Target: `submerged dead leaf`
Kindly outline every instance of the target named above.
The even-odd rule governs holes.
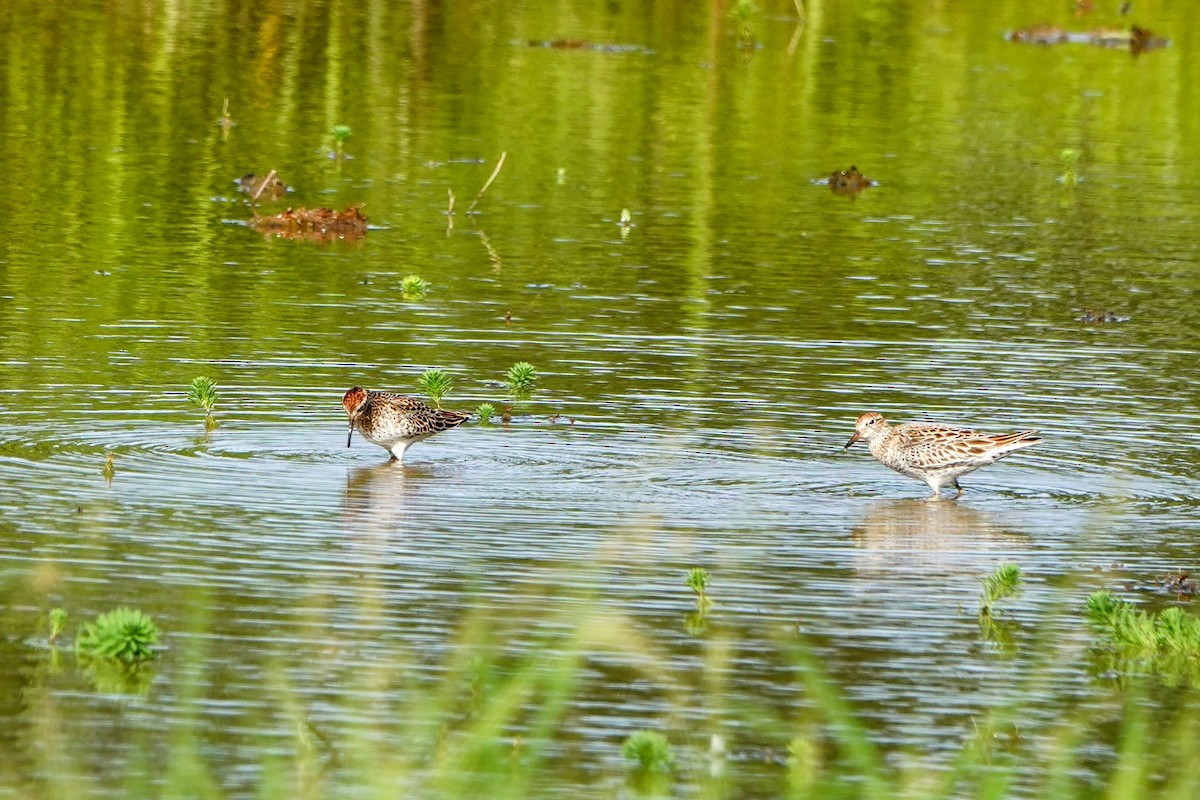
[[[872,181],[861,173],[853,164],[848,170],[835,171],[830,174],[828,183],[832,191],[839,194],[855,194],[873,185]]]
[[[325,208],[305,209],[289,209],[278,214],[266,216],[255,215],[250,221],[250,225],[264,234],[285,238],[327,242],[336,239],[361,239],[367,231],[367,218],[361,213],[361,205],[355,205],[341,211]]]

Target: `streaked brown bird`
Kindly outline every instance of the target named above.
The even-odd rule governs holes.
[[[470,418],[469,414],[430,407],[418,399],[395,393],[364,390],[360,387],[353,387],[344,394],[342,403],[349,417],[348,448],[351,444],[353,432],[357,428],[365,439],[390,451],[393,461],[402,461],[406,449],[413,444],[435,434],[459,426]]]
[[[963,493],[958,481],[959,477],[996,461],[1020,449],[1034,445],[1042,441],[1036,430],[994,435],[937,424],[911,422],[893,426],[878,412],[866,412],[857,419],[855,432],[843,449],[847,449],[859,440],[865,441],[874,458],[889,468],[928,484],[933,493],[929,499],[940,498],[941,487],[951,485],[957,490],[956,498]]]

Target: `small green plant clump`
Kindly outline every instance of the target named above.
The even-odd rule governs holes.
[[[1103,590],[1088,596],[1087,613],[1090,623],[1103,634],[1105,648],[1100,657],[1102,672],[1123,675],[1139,675],[1151,672],[1169,685],[1200,686],[1200,617],[1179,607],[1171,607],[1156,613],[1143,611]]]
[[[758,14],[759,9],[752,0],[735,0],[729,12],[729,17],[733,22],[736,28],[739,46],[745,48],[753,47],[756,42],[751,20]]]
[[[994,604],[1015,594],[1019,591],[1021,578],[1020,570],[1017,564],[1001,564],[991,575],[984,579],[980,600],[980,608],[979,612],[981,616],[990,616]]]
[[[122,607],[101,615],[93,623],[85,623],[76,639],[76,650],[81,656],[103,660],[134,664],[154,658],[153,646],[158,642],[158,630],[151,619],[141,610]]]
[[[334,154],[336,158],[341,159],[345,157],[344,149],[344,145],[347,139],[351,136],[352,130],[350,126],[343,124],[333,125],[330,131],[334,140]]]
[[[486,425],[490,424],[492,417],[496,414],[496,409],[494,405],[490,403],[484,402],[477,407],[476,412],[480,423]]]
[[[1135,651],[1146,656],[1165,655],[1177,655],[1200,658],[1200,617],[1177,607],[1168,608],[1154,614],[1139,610],[1130,603],[1119,599],[1107,591],[1099,591],[1088,597],[1087,614],[1092,623],[1102,631],[1115,648]]]
[[[1069,185],[1074,185],[1078,180],[1078,176],[1074,168],[1080,154],[1078,150],[1067,148],[1060,151],[1060,160],[1064,163],[1065,170],[1061,177],[1062,182]]]
[[[711,576],[708,570],[700,567],[689,569],[686,580],[686,585],[696,593],[697,597],[697,606],[702,609],[707,608],[711,603],[707,596],[707,589],[710,584]]]
[[[410,274],[405,276],[401,280],[401,293],[403,298],[408,300],[417,299],[424,296],[428,291],[431,285],[428,281],[415,274]]]
[[[49,611],[49,624],[50,628],[49,637],[49,642],[54,643],[65,627],[67,617],[67,613],[64,609],[55,607]]]
[[[451,375],[441,369],[433,368],[427,370],[419,377],[418,382],[421,391],[434,402],[440,410],[442,400],[449,392],[453,383]]]
[[[506,373],[505,384],[516,397],[526,396],[531,392],[537,380],[537,370],[533,365],[527,362],[521,361],[513,364]]]
[[[711,600],[706,596],[711,577],[709,572],[705,568],[697,567],[689,570],[686,577],[685,583],[696,595],[696,609],[684,617],[684,626],[689,635],[698,637],[704,634],[707,629],[707,614],[711,606]]]
[[[670,771],[674,763],[674,755],[668,739],[661,733],[645,730],[635,732],[626,738],[622,746],[622,755],[640,769],[665,773]]]
[[[212,414],[218,398],[215,381],[206,376],[198,376],[192,380],[187,393],[188,400],[195,406],[202,409],[208,414]]]
[[[787,762],[789,783],[794,792],[793,796],[808,796],[820,776],[822,765],[821,749],[811,736],[798,736],[789,741]]]

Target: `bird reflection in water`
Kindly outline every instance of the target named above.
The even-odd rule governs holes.
[[[925,574],[977,574],[988,571],[1000,551],[1009,552],[1026,548],[1030,540],[1027,535],[1014,531],[993,515],[967,505],[952,503],[930,503],[923,500],[905,499],[872,503],[867,509],[865,516],[851,531],[852,540],[862,551],[856,568],[864,572],[893,573],[916,569]]]

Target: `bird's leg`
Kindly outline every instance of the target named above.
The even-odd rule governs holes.
[[[404,454],[406,450],[412,442],[412,440],[402,440],[394,444],[390,449],[392,456],[392,460],[402,462]]]
[[[952,484],[957,491],[954,499],[958,499],[962,494],[964,490],[958,482],[956,478]]]
[[[928,480],[927,482],[933,493],[925,500],[932,501],[936,501],[941,499],[940,490],[940,483],[933,480]]]

